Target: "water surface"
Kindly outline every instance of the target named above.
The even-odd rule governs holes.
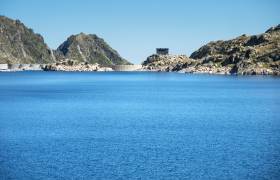
[[[27,72],[17,72],[13,73],[0,73],[0,179],[158,179],[280,179],[280,78],[265,76],[236,76],[190,75],[171,73],[147,73],[141,72],[127,73],[113,72],[107,73]]]

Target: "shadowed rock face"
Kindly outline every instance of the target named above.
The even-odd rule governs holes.
[[[52,55],[52,50],[45,44],[42,36],[33,32],[33,30],[28,28],[22,23],[18,20],[13,20],[3,16],[0,16],[0,63],[15,64],[40,64],[51,63],[55,62],[55,58]]]
[[[65,59],[69,59],[73,60],[77,62],[85,62],[91,64],[97,63],[104,66],[113,65],[131,64],[126,60],[121,57],[116,50],[112,49],[104,40],[95,35],[91,34],[88,35],[83,33],[78,34],[70,36],[65,42],[60,45],[56,51],[56,55],[57,59],[61,60]]]

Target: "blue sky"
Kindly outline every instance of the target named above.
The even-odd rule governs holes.
[[[51,48],[56,49],[68,36],[82,32],[96,34],[104,39],[125,58],[134,63],[139,63],[146,59],[146,57],[155,52],[155,48],[160,47],[169,47],[172,54],[190,54],[204,44],[213,40],[224,40],[233,38],[242,34],[255,34],[262,33],[270,27],[280,23],[280,0],[236,0],[232,1],[222,0],[142,0],[135,1],[131,0],[50,0],[0,0],[0,14],[15,19],[19,19],[26,25],[44,37],[45,41]]]

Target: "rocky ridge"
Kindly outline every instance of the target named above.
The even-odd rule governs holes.
[[[203,73],[226,74],[233,74],[252,75],[256,74],[267,75],[280,75],[280,25],[269,29],[264,34],[249,36],[243,35],[234,39],[226,41],[219,41],[211,42],[203,46],[193,53],[191,54],[190,58],[185,56],[159,55],[153,55],[147,58],[147,60],[143,62],[144,68],[159,71],[178,71],[190,73]]]
[[[39,34],[34,33],[32,29],[28,28],[22,23],[18,20],[13,20],[8,18],[4,16],[0,16],[0,64],[38,64],[51,63],[55,62],[55,58],[52,51],[45,43],[43,37]]]
[[[33,70],[31,64],[48,64],[53,67],[57,64],[63,63],[66,61],[74,61],[76,66],[86,64],[90,66],[89,64],[98,64],[100,68],[113,65],[121,65],[132,64],[120,56],[117,51],[112,48],[101,38],[93,34],[86,34],[82,33],[71,36],[55,50],[51,50],[44,41],[43,37],[39,34],[34,33],[32,29],[28,28],[18,20],[13,20],[4,16],[0,16],[0,63],[3,67],[7,65],[15,65],[12,71],[18,70],[22,70],[21,66],[27,67],[29,63],[29,69]],[[69,66],[69,69],[74,68]]]
[[[131,63],[124,59],[119,55],[117,51],[110,47],[105,41],[94,34],[89,34],[81,33],[79,34],[70,36],[70,37],[57,48],[56,53],[57,58],[61,61],[70,59],[71,60],[82,63],[94,64],[97,63],[102,66],[118,65],[131,64]]]

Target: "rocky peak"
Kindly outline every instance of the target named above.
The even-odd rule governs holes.
[[[0,63],[17,64],[23,63],[28,64],[28,63],[33,64],[41,64],[54,62],[55,60],[52,55],[52,51],[45,43],[43,37],[39,34],[34,33],[32,29],[26,27],[21,21],[8,18],[4,16],[0,16]]]
[[[270,32],[280,31],[280,24],[278,24],[278,25],[270,28],[265,32],[267,33],[272,33]]]
[[[116,50],[112,49],[103,39],[94,34],[90,34],[80,33],[75,35],[71,35],[65,42],[60,45],[56,51],[57,57],[58,60],[70,59],[79,62],[86,62],[92,64],[97,63],[104,66],[111,65],[130,64],[129,62],[121,57]]]

